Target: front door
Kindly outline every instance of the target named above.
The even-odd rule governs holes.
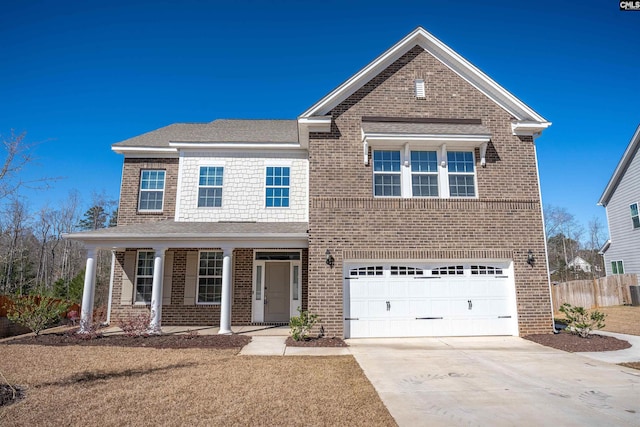
[[[264,322],[289,322],[290,318],[289,296],[290,280],[290,262],[267,262],[265,265],[265,283],[264,288],[265,292],[264,311]]]

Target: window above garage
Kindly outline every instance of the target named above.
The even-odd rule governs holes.
[[[481,124],[481,120],[467,119],[432,119],[426,118],[406,119],[371,117],[362,117],[362,129],[365,165],[370,163],[370,150],[373,163],[373,193],[375,197],[442,197],[477,197],[475,163],[475,148],[479,149],[481,166],[486,164],[486,149],[491,136],[489,130]]]

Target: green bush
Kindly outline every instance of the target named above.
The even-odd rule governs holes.
[[[67,302],[56,299],[47,296],[35,295],[30,296],[18,297],[11,303],[6,305],[8,319],[32,330],[36,336],[44,329],[50,325],[59,321],[62,315],[67,311],[71,304]]]
[[[572,333],[587,339],[593,330],[597,330],[603,328],[605,325],[604,321],[606,316],[605,314],[596,310],[590,312],[584,308],[579,306],[573,306],[565,302],[558,310],[565,315],[567,323],[567,330]]]
[[[304,312],[300,307],[298,308],[299,316],[295,316],[290,319],[290,330],[292,338],[296,341],[301,341],[307,339],[310,332],[313,327],[319,320],[317,314],[312,314],[305,310]]]

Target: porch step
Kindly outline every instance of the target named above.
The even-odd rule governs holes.
[[[287,337],[285,336],[260,336],[254,335],[251,342],[242,348],[239,355],[256,356],[283,356],[286,348],[285,342]]]

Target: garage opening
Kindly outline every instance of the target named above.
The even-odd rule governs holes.
[[[344,291],[345,334],[346,338],[371,337],[463,336],[502,335],[518,335],[515,288],[511,261],[473,260],[467,261],[409,263],[391,262],[345,262]]]

